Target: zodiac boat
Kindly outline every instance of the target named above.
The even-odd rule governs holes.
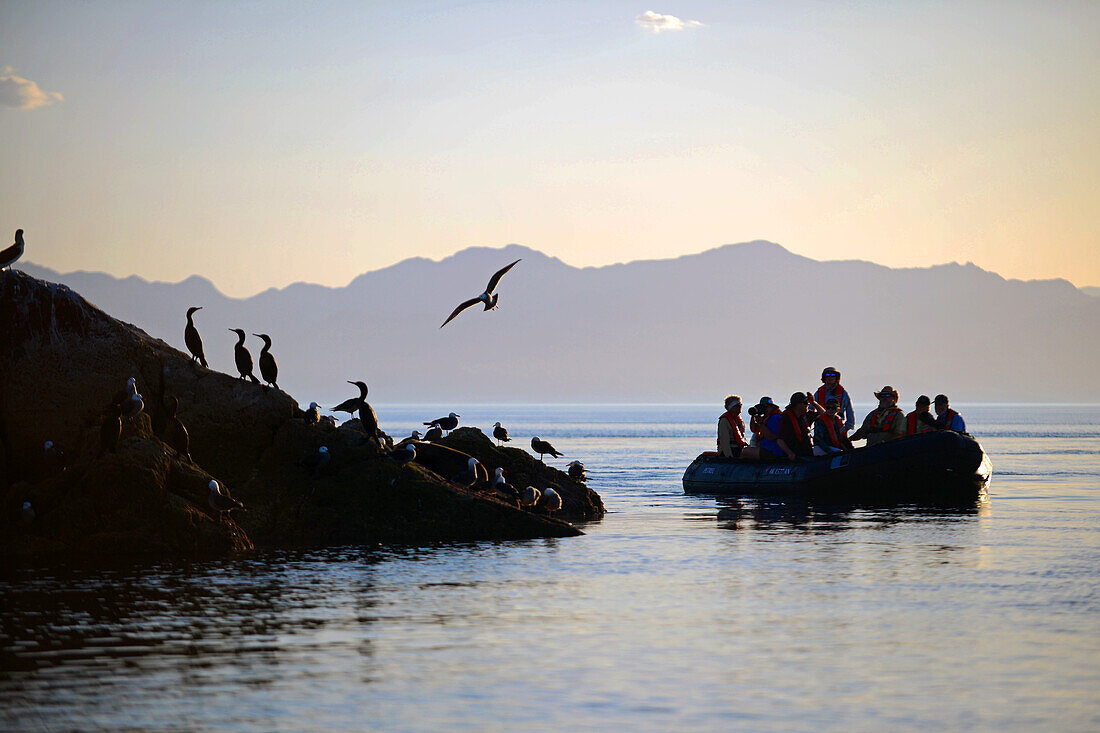
[[[775,462],[744,461],[722,457],[713,452],[702,453],[688,466],[683,478],[684,492],[690,494],[791,497],[896,503],[928,501],[954,503],[976,501],[984,494],[992,473],[992,465],[980,444],[971,435],[947,431],[937,431],[900,438],[875,445],[826,456]]]

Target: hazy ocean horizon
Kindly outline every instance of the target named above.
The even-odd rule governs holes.
[[[483,430],[501,420],[521,448],[537,433],[566,454],[552,465],[582,459],[609,512],[605,519],[581,525],[586,536],[567,539],[257,552],[228,559],[3,568],[0,574],[0,725],[4,730],[110,729],[425,730],[782,730],[861,729],[1090,730],[1100,723],[1100,405],[955,404],[991,457],[994,472],[987,500],[967,508],[823,506],[685,496],[679,480],[693,456],[714,447],[716,404],[376,404],[382,428],[397,438],[452,410]]]

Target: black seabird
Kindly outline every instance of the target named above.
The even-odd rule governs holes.
[[[180,455],[191,461],[189,453],[189,434],[186,428],[176,415],[179,403],[175,396],[168,395],[165,400],[165,417],[166,421],[163,434],[165,443]]]
[[[228,512],[235,509],[244,509],[243,503],[231,497],[230,493],[228,489],[220,486],[216,480],[211,480],[208,485],[209,489],[208,500],[209,505],[218,512]]]
[[[368,394],[368,387],[364,382],[356,381],[348,381],[347,383],[355,385],[359,388],[360,394],[358,398],[350,398],[333,408],[333,411],[342,412],[353,414],[358,410],[360,405],[366,398]]]
[[[576,481],[582,482],[586,480],[586,472],[583,464],[579,461],[572,461],[568,466],[568,470],[567,472],[570,478]]]
[[[23,237],[23,229],[17,229],[15,233],[15,240],[13,244],[0,252],[0,270],[8,268],[18,260],[23,255],[25,247]]]
[[[430,442],[438,440],[443,437],[443,431],[440,427],[436,426],[428,429],[424,436],[424,440]]]
[[[449,431],[453,430],[457,427],[459,415],[451,411],[448,416],[439,418],[422,424],[433,427],[437,427],[445,431]]]
[[[496,307],[499,295],[493,292],[502,276],[521,260],[517,260],[497,271],[490,279],[485,291],[478,296],[462,303],[456,308],[441,326],[440,329],[447,324],[465,309],[480,302],[484,304],[484,310],[489,310]]]
[[[478,481],[478,471],[477,473],[478,461],[472,457],[468,459],[466,468],[453,477],[453,481],[458,484],[467,488],[472,486]]]
[[[540,455],[540,461],[543,461],[543,454],[549,454],[556,458],[563,455],[554,448],[549,442],[541,440],[538,436],[534,436],[531,441],[532,450]]]
[[[192,356],[192,361],[197,361],[204,367],[208,367],[207,361],[204,355],[202,339],[193,322],[193,314],[203,307],[190,307],[187,311],[187,324],[185,328],[185,343]]]
[[[106,408],[106,415],[101,426],[100,435],[100,448],[99,457],[108,451],[114,451],[118,444],[121,434],[122,429],[121,416],[121,405],[113,403]]]
[[[359,417],[363,431],[367,433],[369,439],[376,439],[378,435],[378,423],[377,416],[373,409],[365,399],[368,392],[367,385],[360,381],[348,381],[360,389],[360,396],[345,401],[333,409],[350,413],[358,412]]]
[[[498,447],[501,442],[510,442],[510,438],[507,429],[503,427],[499,421],[494,424],[493,436],[498,442]]]
[[[271,341],[270,337],[265,334],[252,334],[263,340],[264,345],[259,355],[259,367],[263,381],[278,389],[277,381],[278,369],[277,364],[274,358],[270,353]]]
[[[397,462],[398,464],[403,465],[415,460],[416,456],[415,446],[411,443],[407,443],[387,454],[389,458]]]
[[[563,504],[562,497],[554,488],[548,487],[542,492],[541,503],[541,508],[548,513],[552,513],[561,509]]]
[[[249,378],[254,384],[259,384],[259,380],[253,375],[253,361],[250,353],[244,345],[245,337],[245,332],[241,329],[234,329],[232,328],[227,330],[237,333],[238,341],[234,348],[234,355],[236,367],[239,373],[239,379]]]

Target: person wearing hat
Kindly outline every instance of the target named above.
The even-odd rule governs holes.
[[[936,427],[935,419],[930,415],[930,405],[931,401],[927,395],[921,395],[916,401],[914,411],[907,414],[906,419],[906,434],[909,435],[934,431]]]
[[[936,421],[936,428],[942,430],[951,430],[956,432],[965,433],[966,429],[965,421],[958,413],[950,408],[948,396],[940,394],[935,397],[934,403],[935,411],[937,416]]]
[[[897,405],[899,394],[892,386],[886,386],[881,390],[873,394],[879,401],[879,406],[867,415],[861,426],[850,438],[853,441],[866,438],[868,447],[905,435],[906,425],[903,412]]]
[[[814,397],[817,403],[825,405],[830,397],[838,399],[839,411],[844,417],[845,428],[849,431],[855,427],[855,414],[849,394],[839,383],[840,373],[836,368],[831,366],[825,368],[821,374],[822,386],[817,389]]]
[[[739,395],[729,395],[724,400],[725,412],[718,418],[718,453],[722,456],[731,458],[740,456],[742,451],[747,445],[744,435],[745,427],[741,414],[742,401]]]
[[[784,456],[789,460],[794,460],[798,457],[808,457],[814,455],[806,417],[810,399],[807,393],[795,392],[791,396],[788,406],[781,414],[777,434],[777,443]]]
[[[756,406],[759,431],[758,438],[757,457],[761,460],[778,460],[784,458],[784,453],[777,442],[781,418],[780,410],[770,397],[764,396]]]
[[[814,455],[821,456],[850,449],[854,449],[847,435],[848,431],[839,414],[839,400],[835,397],[829,397],[826,401],[823,411],[819,411],[814,422]]]

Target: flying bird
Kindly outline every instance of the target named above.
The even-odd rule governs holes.
[[[23,237],[23,229],[17,229],[15,233],[15,240],[13,244],[0,252],[0,270],[8,268],[18,260],[23,255],[25,247]]]
[[[549,454],[556,458],[563,455],[554,448],[549,442],[541,440],[538,436],[534,436],[531,441],[532,450],[540,455],[540,461],[543,461],[543,454]]]
[[[507,429],[503,427],[499,421],[494,424],[493,436],[498,442],[498,447],[501,442],[510,442],[510,438]]]
[[[259,380],[253,375],[253,360],[250,353],[244,345],[245,337],[245,332],[241,329],[232,329],[227,329],[237,334],[238,340],[234,348],[234,355],[236,367],[239,373],[239,379],[245,379],[246,377],[255,384],[260,384]]]
[[[499,295],[492,293],[504,274],[508,272],[511,268],[521,260],[517,260],[497,271],[490,279],[485,291],[478,296],[464,302],[457,306],[451,314],[441,326],[440,329],[447,324],[465,309],[480,302],[484,304],[484,310],[490,310],[496,307]]]
[[[278,367],[274,357],[270,354],[271,342],[270,336],[263,334],[252,334],[264,341],[264,345],[259,355],[259,367],[263,381],[278,389],[277,381],[278,371]]]
[[[209,367],[204,354],[202,339],[198,331],[193,322],[193,314],[203,307],[190,307],[187,311],[187,324],[185,328],[185,343],[192,356],[192,362],[197,361],[204,367]]]

